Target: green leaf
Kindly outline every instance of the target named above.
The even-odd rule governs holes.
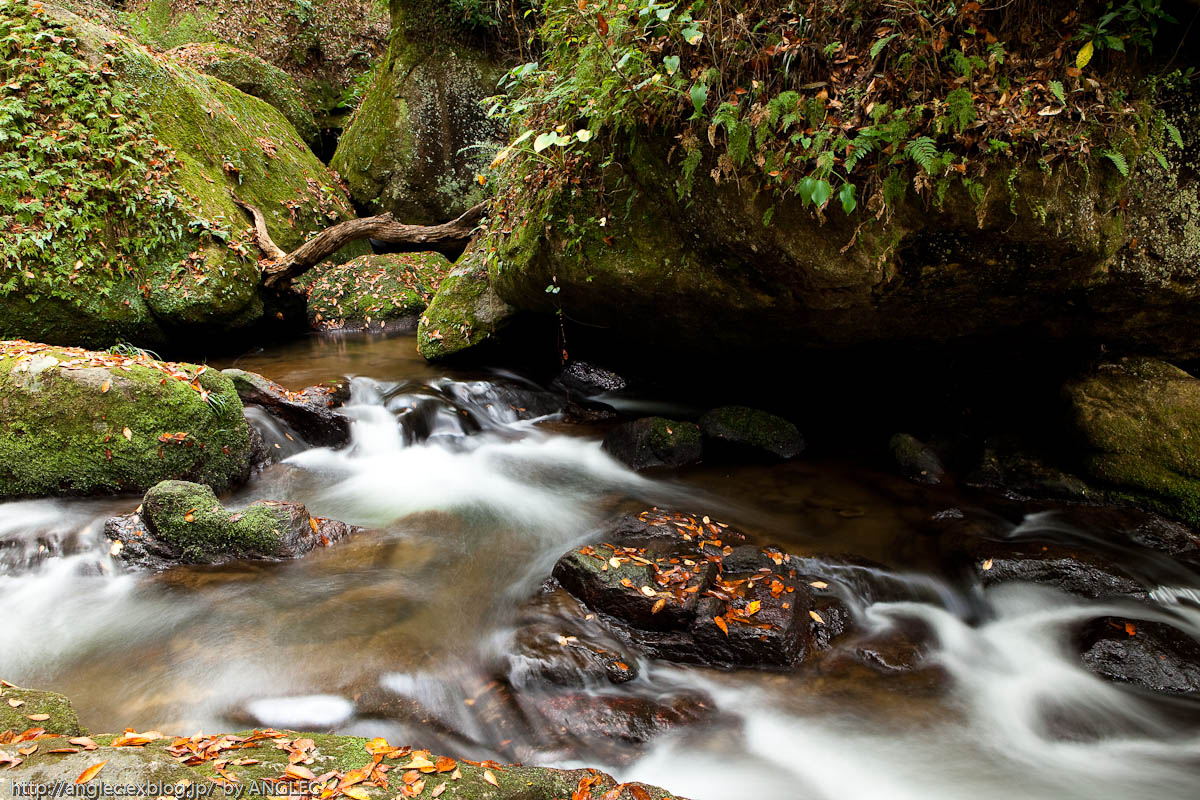
[[[556,143],[557,136],[557,132],[547,132],[538,135],[534,142],[533,148],[536,153],[540,153]]]
[[[806,204],[813,202],[813,196],[817,181],[814,177],[809,176],[802,179],[797,186],[797,192],[803,202]]]
[[[1090,62],[1094,53],[1094,45],[1091,40],[1083,45],[1077,54],[1075,62],[1077,68],[1083,70]]]
[[[693,85],[689,91],[689,95],[692,101],[697,116],[702,113],[708,98],[708,86],[699,83]]]
[[[1112,150],[1106,150],[1101,154],[1111,161],[1123,177],[1128,177],[1129,173],[1129,168],[1128,163],[1124,155],[1119,152]]]
[[[694,24],[683,29],[681,33],[687,43],[691,45],[697,45],[703,40],[703,32]]]
[[[1055,80],[1049,81],[1049,87],[1051,91],[1061,104],[1066,105],[1066,100],[1064,88],[1062,83]]]
[[[887,45],[890,42],[899,36],[898,32],[877,40],[873,43],[869,51],[871,59],[875,59]]]
[[[832,195],[832,188],[829,182],[823,179],[816,181],[812,195],[812,202],[819,208],[823,207]]]
[[[838,196],[845,214],[849,215],[854,212],[857,207],[856,192],[856,187],[850,183],[844,183],[838,193]]]
[[[588,142],[592,137],[592,132],[587,128],[576,131],[575,138],[584,143]]]
[[[673,75],[679,70],[680,64],[680,56],[668,56],[663,59],[663,64],[669,75]]]
[[[1182,150],[1184,147],[1184,142],[1178,127],[1171,123],[1167,122],[1165,125],[1165,129],[1168,135],[1174,144]]]

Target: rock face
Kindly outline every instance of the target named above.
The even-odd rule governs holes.
[[[1154,359],[1130,357],[1096,366],[1090,373],[1068,384],[1065,389],[1074,426],[1087,448],[1086,467],[1093,477],[1159,507],[1194,524],[1200,521],[1200,422],[1200,381],[1178,368]]]
[[[222,506],[208,486],[181,481],[163,481],[146,493],[140,512],[107,520],[104,534],[121,547],[113,546],[115,555],[127,563],[144,568],[161,569],[181,563],[216,563],[239,559],[282,559],[302,556],[319,546],[325,546],[361,529],[338,521],[311,517],[302,504],[270,501],[259,501],[237,512],[230,512]]]
[[[318,267],[310,274],[314,277],[307,287],[309,324],[313,329],[330,333],[357,331],[380,331],[415,330],[419,319],[450,269],[450,264],[442,255],[434,253],[361,256],[341,265]]]
[[[186,45],[172,49],[167,53],[182,63],[221,80],[247,94],[259,98],[276,109],[289,121],[306,144],[315,151],[321,147],[320,134],[312,113],[306,104],[304,96],[289,74],[259,57],[228,45],[208,42]]]
[[[291,426],[310,444],[322,447],[339,447],[349,442],[351,434],[350,420],[334,411],[350,398],[349,383],[339,381],[307,388],[299,392],[292,392],[260,375],[237,369],[226,369],[222,373],[230,379],[243,403],[260,407]]]
[[[581,602],[611,622],[622,635],[654,657],[677,661],[733,667],[792,668],[844,631],[849,623],[848,611],[827,590],[830,583],[802,573],[801,561],[785,553],[750,545],[740,532],[704,518],[653,510],[623,519],[599,542],[570,551],[559,560],[553,573],[558,582]]]
[[[26,689],[9,685],[0,685],[0,735],[7,731],[19,734],[33,728],[41,728],[46,734],[70,737],[84,735],[87,731],[81,727],[76,713],[66,697],[56,693]],[[38,717],[48,715],[46,719],[30,720],[31,716]],[[0,739],[0,747],[4,747],[7,743]]]
[[[409,224],[430,224],[458,217],[485,195],[476,179],[502,143],[500,126],[488,119],[481,100],[495,94],[497,82],[505,71],[482,41],[463,29],[450,7],[438,0],[391,0],[393,32],[387,56],[377,70],[374,81],[340,141],[331,165],[345,177],[356,205],[373,213],[390,212]]]
[[[440,288],[418,323],[418,348],[422,356],[431,361],[443,361],[469,354],[475,354],[496,339],[496,335],[513,323],[516,311],[501,299],[491,287],[484,259],[486,253],[483,245],[478,243],[463,255],[442,282]]]
[[[805,447],[805,440],[794,424],[767,412],[741,406],[726,406],[706,412],[699,421],[706,454],[738,459],[764,460],[789,459],[801,454]]]
[[[12,341],[0,345],[0,498],[145,490],[167,478],[199,480],[222,490],[246,480],[250,459],[249,431],[232,381],[221,373],[197,365],[160,362],[143,355],[126,356]]]
[[[1162,623],[1112,618],[1105,618],[1094,622],[1083,634],[1083,663],[1090,671],[1109,680],[1130,684],[1154,691],[1175,694],[1200,695],[1200,643],[1173,627]]]
[[[615,458],[636,470],[654,467],[678,467],[699,463],[702,453],[702,439],[699,427],[693,423],[676,421],[658,417],[649,417],[620,425],[613,429],[604,438],[603,449]]]
[[[156,57],[125,36],[70,13],[50,7],[33,22],[49,34],[38,40],[63,58],[46,59],[47,69],[89,81],[98,103],[110,96],[115,106],[63,135],[86,138],[91,129],[111,123],[110,111],[123,120],[118,131],[104,134],[136,163],[110,175],[109,161],[124,165],[123,157],[95,145],[63,147],[56,154],[58,169],[80,179],[118,188],[74,193],[13,235],[23,269],[4,273],[9,280],[0,283],[0,337],[104,347],[122,339],[153,347],[174,337],[219,335],[258,324],[266,314],[249,221],[232,200],[231,191],[263,210],[272,237],[285,250],[299,245],[310,233],[353,215],[346,195],[282,114],[265,102],[169,58]],[[54,234],[56,248],[35,246],[40,227],[57,225],[51,215],[70,212],[72,223]],[[55,113],[74,115],[68,104],[87,100],[83,88],[69,97],[43,96]],[[26,148],[35,146],[44,124],[33,118],[14,131]],[[110,246],[97,248],[88,231],[97,232]],[[7,212],[0,208],[0,224],[9,226]],[[57,173],[47,164],[40,180]],[[29,5],[15,2],[11,7],[29,12]],[[45,74],[36,81],[67,79]],[[354,245],[348,252],[363,252],[364,245]]]

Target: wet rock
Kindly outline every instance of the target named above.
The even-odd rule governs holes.
[[[700,692],[685,692],[661,699],[636,696],[572,693],[541,697],[534,700],[534,706],[547,725],[559,729],[565,734],[585,742],[613,740],[628,744],[644,744],[661,735],[686,726],[708,724],[716,715],[715,703]]]
[[[702,455],[702,442],[700,428],[693,423],[681,422],[658,417],[649,417],[620,425],[609,432],[604,439],[603,447],[606,452],[636,470],[654,467],[678,467],[699,463]]]
[[[945,468],[936,452],[911,434],[899,433],[890,438],[889,447],[891,455],[905,477],[910,480],[931,485],[939,485],[945,478]]]
[[[1175,627],[1162,623],[1109,617],[1093,622],[1082,634],[1082,658],[1085,668],[1106,679],[1134,685],[1154,691],[1175,694],[1200,695],[1200,643]]]
[[[1129,357],[1096,366],[1088,374],[1067,384],[1064,391],[1071,408],[1071,421],[1089,451],[1085,461],[1090,476],[1131,494],[1158,510],[1194,524],[1200,523],[1200,441],[1193,434],[1200,426],[1200,380],[1169,364],[1149,358]]]
[[[9,730],[18,734],[33,728],[42,728],[47,734],[67,736],[78,736],[86,734],[68,698],[53,692],[34,690],[0,684],[0,735]],[[31,720],[30,716],[49,715],[45,720]]]
[[[572,361],[566,366],[555,380],[555,384],[569,393],[586,397],[622,390],[627,386],[626,380],[616,373],[583,361]]]
[[[518,313],[492,289],[487,266],[487,251],[483,244],[477,243],[469,248],[445,277],[418,324],[417,342],[420,355],[432,362],[459,360],[483,359],[490,348],[496,347],[498,336],[516,322]]]
[[[450,266],[444,256],[430,252],[361,256],[340,265],[328,264],[320,266],[307,275],[308,315],[310,327],[326,333],[413,331]]]
[[[350,442],[350,420],[334,411],[350,398],[350,387],[346,381],[338,381],[307,388],[299,392],[292,392],[260,375],[237,369],[227,369],[222,372],[232,380],[243,403],[260,407],[292,427],[312,445],[322,447],[338,447]]]
[[[800,454],[805,449],[805,441],[796,426],[786,420],[764,411],[741,406],[727,406],[711,410],[702,416],[699,423],[703,435],[706,452],[714,456],[738,459],[790,459]]]
[[[483,421],[505,424],[520,420],[531,420],[559,412],[565,406],[561,397],[536,386],[509,381],[447,381],[438,385],[447,398],[461,410],[466,411]]]
[[[105,524],[105,535],[113,543],[110,552],[125,563],[143,568],[162,569],[181,563],[218,563],[239,559],[284,559],[302,556],[319,546],[325,546],[361,529],[338,521],[311,517],[302,504],[261,500],[237,512],[225,510],[208,486],[180,481],[165,481],[155,486],[146,494],[139,512],[109,519]]]
[[[787,668],[799,663],[815,650],[825,647],[848,627],[848,611],[833,597],[820,595],[811,576],[803,575],[789,554],[744,543],[745,535],[709,519],[654,510],[621,519],[598,543],[577,548],[564,555],[554,567],[554,577],[580,601],[612,623],[618,633],[654,657],[683,662],[732,667]]]

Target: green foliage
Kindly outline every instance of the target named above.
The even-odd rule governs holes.
[[[17,0],[0,0],[0,211],[0,267],[0,296],[20,291],[35,299],[41,295],[69,298],[85,290],[107,296],[123,275],[138,273],[152,253],[178,246],[189,221],[171,179],[172,155],[152,138],[149,119],[136,110],[134,96],[113,78],[109,62],[93,66],[80,57],[72,31],[46,19],[40,6]]]
[[[1127,50],[1126,45],[1151,50],[1161,23],[1177,23],[1176,19],[1163,7],[1163,0],[1107,0],[1104,12],[1095,22],[1084,22],[1073,38],[1091,45],[1094,50],[1109,50],[1123,52]],[[1090,54],[1087,59],[1083,59],[1085,64],[1090,58]]]
[[[142,11],[121,12],[119,16],[134,37],[140,41],[161,50],[165,50],[191,43],[216,41],[216,37],[207,31],[207,27],[215,18],[215,12],[202,16],[189,12],[173,17],[170,0],[151,0]],[[300,3],[308,0],[295,0]]]
[[[1128,162],[1125,156],[1119,152],[1111,149],[1107,149],[1102,152],[1102,156],[1110,161],[1116,168],[1123,177],[1128,177],[1130,170]]]

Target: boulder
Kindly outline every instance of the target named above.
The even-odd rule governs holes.
[[[208,486],[182,481],[164,481],[147,491],[138,512],[105,521],[105,536],[113,542],[110,552],[125,563],[144,568],[161,569],[182,563],[215,563],[243,559],[285,559],[303,556],[317,547],[326,546],[362,529],[338,521],[312,517],[302,504],[260,500],[236,512],[225,509]]]
[[[298,392],[292,392],[260,375],[237,369],[227,369],[222,372],[232,381],[243,404],[260,407],[284,422],[297,432],[310,444],[321,447],[338,447],[349,443],[351,435],[350,419],[335,412],[350,398],[349,382],[337,381],[307,388]]]
[[[360,256],[341,265],[321,266],[308,273],[313,277],[307,284],[309,324],[313,329],[328,333],[359,331],[412,331],[451,267],[443,255],[435,253],[404,254]]]
[[[250,467],[250,435],[235,388],[227,376],[203,366],[156,361],[143,353],[124,355],[16,341],[0,341],[0,498],[144,491],[162,480],[175,478],[202,481],[222,490],[245,481]]]
[[[829,590],[830,582],[802,572],[801,561],[777,550],[747,544],[743,533],[708,518],[653,510],[623,518],[606,533],[601,541],[568,551],[554,567],[553,577],[588,608],[601,615],[626,639],[656,658],[725,667],[793,668],[818,650],[828,649],[833,639],[849,628],[849,613]]]
[[[25,86],[13,98],[35,92],[43,112],[14,122],[4,148],[32,161],[50,119],[73,118],[79,123],[62,129],[62,141],[33,177],[28,196],[57,197],[67,174],[79,184],[52,205],[38,203],[26,213],[0,200],[0,228],[7,230],[0,260],[22,264],[0,283],[0,338],[21,338],[72,345],[107,346],[122,340],[152,346],[183,338],[229,335],[275,318],[274,297],[260,292],[261,275],[248,219],[230,193],[262,209],[269,232],[282,249],[296,248],[313,232],[354,215],[345,193],[281,113],[263,101],[172,59],[154,55],[121,33],[49,5],[44,14],[32,15],[28,3],[9,3],[22,27],[20,47],[46,49],[43,69],[8,76],[9,85]],[[70,92],[42,92],[45,85],[72,87]],[[365,244],[354,243],[345,253],[362,252]],[[54,247],[43,246],[54,229]]]
[[[627,387],[627,382],[623,377],[614,372],[584,361],[571,361],[563,369],[553,383],[570,394],[580,395],[586,398],[605,393],[619,391]]]
[[[1086,448],[1085,465],[1090,476],[1169,514],[1196,525],[1200,521],[1200,380],[1163,361],[1138,357],[1127,357],[1100,364],[1064,387],[1072,424]]]
[[[700,418],[699,425],[704,438],[705,452],[711,456],[758,460],[790,459],[800,454],[805,449],[805,440],[795,425],[777,416],[764,411],[741,406],[725,406],[708,411]]]
[[[86,734],[68,698],[58,693],[20,688],[0,681],[0,748],[11,743],[4,741],[5,732],[20,734],[34,728],[39,728],[49,735],[72,737]]]
[[[939,485],[945,478],[945,469],[940,458],[932,449],[910,434],[898,433],[889,440],[889,448],[891,455],[903,475],[910,480],[931,485]]]
[[[182,63],[221,80],[247,94],[259,98],[279,111],[292,125],[309,148],[315,151],[321,147],[320,134],[311,111],[308,107],[303,94],[290,75],[256,55],[225,44],[206,42],[189,44],[174,48],[166,53]]]
[[[393,30],[387,55],[376,70],[374,80],[339,142],[331,165],[345,178],[355,204],[370,213],[392,212],[399,220],[411,224],[432,224],[456,218],[487,195],[485,188],[476,180],[501,146],[503,130],[498,121],[489,119],[482,101],[496,94],[497,83],[506,69],[490,51],[486,41],[472,35],[441,0],[391,0]]]
[[[636,470],[654,467],[679,467],[699,463],[702,455],[702,441],[700,428],[693,423],[676,421],[658,417],[648,417],[620,425],[612,429],[604,438],[603,449],[613,457]]]
[[[419,351],[425,359],[436,362],[467,356],[476,356],[495,340],[497,334],[512,324],[517,313],[492,290],[485,263],[484,245],[475,244],[463,255],[445,278],[419,322],[417,338]]]
[[[627,745],[643,745],[657,737],[691,725],[711,725],[716,715],[716,707],[712,699],[699,692],[684,692],[656,698],[575,693],[563,693],[536,698],[532,703],[548,729],[562,730],[581,742],[615,742]]]
[[[1177,628],[1163,623],[1110,617],[1094,621],[1082,633],[1082,661],[1088,670],[1106,679],[1164,693],[1200,696],[1200,643]]]

